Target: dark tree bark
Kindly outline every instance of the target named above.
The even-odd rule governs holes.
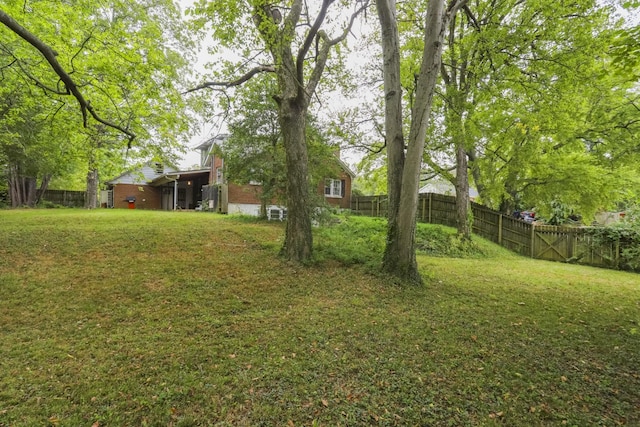
[[[308,158],[305,134],[306,122],[306,108],[302,108],[294,101],[285,101],[280,104],[280,113],[286,158],[287,172],[287,218],[285,240],[282,250],[283,255],[288,259],[303,262],[309,260],[312,255],[311,209],[309,201]]]
[[[45,175],[41,180],[40,187],[37,186],[37,178],[23,175],[20,167],[12,164],[9,168],[8,180],[9,188],[9,196],[11,200],[11,205],[13,208],[24,207],[35,207],[40,201],[48,186],[51,176]]]

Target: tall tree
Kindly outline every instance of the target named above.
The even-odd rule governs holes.
[[[431,0],[428,5],[424,23],[423,38],[423,48],[420,68],[416,78],[416,91],[411,107],[411,120],[408,138],[404,139],[402,112],[402,89],[400,79],[400,48],[395,0],[377,0],[378,16],[381,24],[385,102],[385,126],[388,166],[389,212],[387,238],[383,261],[383,270],[408,282],[421,283],[421,278],[418,269],[415,254],[415,236],[417,203],[421,168],[427,130],[436,83],[440,68],[443,42],[448,23],[466,1],[452,0],[445,5],[445,0]]]
[[[265,72],[275,73],[277,80],[277,92],[274,97],[278,107],[278,117],[282,133],[286,162],[286,203],[288,211],[285,239],[282,252],[287,259],[299,262],[308,261],[312,255],[311,209],[309,197],[309,160],[306,133],[306,121],[309,107],[323,76],[331,50],[344,42],[357,15],[366,8],[367,1],[357,1],[348,19],[332,39],[324,27],[335,0],[323,0],[316,9],[303,0],[282,1],[260,0],[223,0],[214,1],[200,0],[194,7],[193,14],[200,18],[202,24],[210,22],[214,38],[220,45],[243,53],[245,65],[254,66],[239,77],[215,82],[207,82],[193,89],[228,87],[238,86],[257,74]],[[257,55],[255,48],[267,53],[268,57]],[[253,32],[248,24],[253,21]]]
[[[549,196],[528,202],[542,210],[555,198],[569,192],[571,178],[596,176],[585,170],[582,174],[563,177],[565,192],[551,180],[551,175],[543,173],[570,163],[585,147],[576,138],[597,115],[591,105],[604,104],[603,93],[619,89],[620,81],[595,94],[595,87],[604,88],[605,60],[610,33],[607,9],[591,1],[569,2],[547,1],[525,2],[515,0],[502,2],[475,1],[452,20],[444,54],[442,87],[440,91],[443,118],[435,143],[430,143],[427,161],[437,171],[457,162],[456,174],[449,177],[457,185],[459,231],[469,233],[467,193],[468,180],[466,173],[469,166],[483,202],[496,207],[501,204],[505,211],[511,211],[523,196],[523,188],[536,189],[537,198],[547,188]],[[533,164],[540,164],[544,158],[550,162],[546,168],[528,168]],[[585,168],[599,167],[592,161],[579,163]],[[443,156],[442,138],[449,142],[444,147],[449,155]],[[490,166],[485,160],[490,158],[495,160]],[[585,190],[591,185],[582,180]],[[592,197],[594,205],[599,197]],[[553,174],[557,180],[562,174]],[[553,149],[554,156],[547,155]]]

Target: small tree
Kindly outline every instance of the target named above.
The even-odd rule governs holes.
[[[285,158],[276,105],[273,99],[274,82],[270,75],[263,75],[256,78],[237,90],[228,115],[232,118],[229,124],[231,136],[224,141],[222,148],[227,178],[231,181],[238,184],[247,184],[253,182],[260,183],[261,216],[266,217],[266,209],[273,199],[278,199],[283,201],[285,193]]]
[[[284,204],[286,195],[286,162],[281,129],[279,124],[277,106],[272,97],[273,92],[276,88],[273,75],[265,74],[251,80],[237,90],[228,107],[227,113],[232,119],[229,125],[231,136],[223,142],[222,153],[225,160],[226,175],[229,180],[238,184],[256,183],[260,185],[261,215],[266,217],[266,207],[274,201]],[[326,137],[320,130],[313,116],[308,115],[306,133],[309,158],[310,205],[317,206],[318,201],[313,197],[320,180],[332,176],[337,176],[336,163]]]

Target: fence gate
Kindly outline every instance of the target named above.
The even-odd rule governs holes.
[[[533,258],[546,260],[566,262],[573,258],[578,254],[577,235],[575,231],[570,229],[565,229],[557,227],[539,226],[533,227]]]

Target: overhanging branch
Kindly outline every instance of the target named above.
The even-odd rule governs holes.
[[[265,72],[276,72],[275,67],[268,65],[262,65],[254,68],[239,78],[231,81],[207,82],[201,84],[182,93],[184,94],[191,93],[200,90],[208,88],[213,88],[220,87],[227,88],[241,85],[242,84],[249,80],[257,74]]]
[[[91,105],[89,100],[86,100],[74,81],[61,65],[56,58],[58,54],[49,46],[21,25],[5,12],[0,9],[0,22],[24,40],[35,48],[41,53],[64,84],[68,93],[75,97],[80,107],[82,113],[84,128],[88,127],[88,117],[87,113],[92,116],[95,120],[109,127],[117,130],[125,134],[129,137],[129,144],[135,139],[136,135],[123,127],[101,118]]]

